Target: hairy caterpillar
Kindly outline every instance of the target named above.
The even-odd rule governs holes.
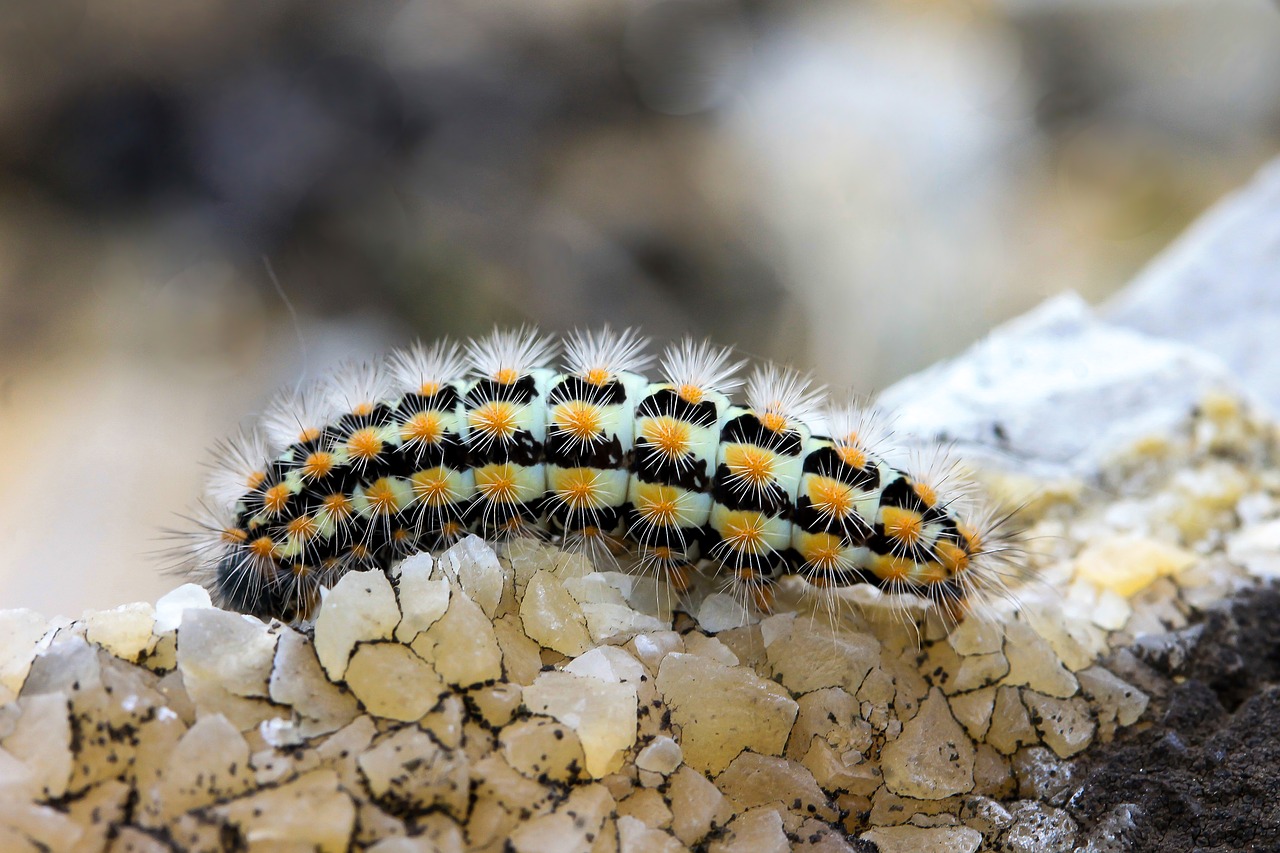
[[[348,570],[381,567],[417,550],[441,547],[471,531],[491,539],[533,534],[632,552],[638,564],[683,591],[695,570],[719,572],[744,603],[767,611],[778,578],[797,573],[815,588],[830,590],[864,584],[933,600],[957,617],[977,596],[1003,585],[995,564],[1006,551],[991,515],[976,511],[967,487],[950,482],[946,468],[910,472],[887,461],[876,416],[854,405],[833,405],[803,375],[771,365],[758,368],[745,381],[743,405],[730,401],[742,366],[728,350],[689,340],[665,350],[655,379],[646,378],[646,341],[630,330],[577,333],[566,338],[561,366],[553,369],[554,339],[523,329],[493,334],[462,347],[446,341],[394,352],[381,364],[351,366],[322,384],[285,394],[266,411],[258,428],[221,445],[192,548],[196,570],[221,605],[266,618],[299,621],[314,616],[320,592]]]

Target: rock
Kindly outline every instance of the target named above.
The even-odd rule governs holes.
[[[442,678],[408,647],[395,643],[367,643],[358,646],[347,667],[346,681],[352,692],[370,714],[380,717],[408,722],[419,719],[430,710],[447,691]]]
[[[447,683],[461,688],[500,678],[502,674],[502,654],[492,622],[477,605],[456,586],[451,593],[448,609],[442,617],[412,642],[412,649],[432,666]]]
[[[982,845],[983,836],[979,831],[965,827],[947,827],[921,828],[913,826],[875,827],[862,834],[860,838],[874,843],[880,853],[914,853],[927,850],[931,853],[976,853]]]
[[[628,684],[575,675],[567,672],[544,672],[523,693],[524,704],[534,713],[546,714],[560,721],[575,732],[582,745],[587,773],[596,779],[621,767],[622,752],[634,745],[636,734],[637,696],[635,688]]]
[[[343,576],[324,599],[315,626],[315,647],[320,662],[331,680],[341,681],[352,652],[358,642],[391,639],[401,617],[394,592],[384,573],[375,571],[351,572]]]
[[[935,687],[922,704],[917,715],[905,724],[900,735],[885,745],[882,751],[883,772],[887,788],[900,796],[934,800],[971,791],[975,785],[973,775],[975,752],[973,744],[952,715],[942,691]]]
[[[525,633],[543,646],[569,656],[581,655],[592,647],[592,641],[585,616],[577,602],[554,575],[546,571],[539,571],[530,580],[521,604],[520,615]]]

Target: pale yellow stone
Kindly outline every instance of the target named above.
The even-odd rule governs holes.
[[[39,613],[24,609],[0,611],[0,701],[8,701],[20,692],[37,650],[37,644],[48,628],[47,621]]]
[[[559,788],[550,788],[517,772],[504,761],[500,754],[491,754],[475,762],[471,770],[475,779],[474,800],[467,822],[467,837],[471,848],[501,847],[512,832],[526,817],[546,811],[561,794]]]
[[[529,581],[520,608],[520,617],[526,634],[541,645],[571,657],[582,654],[592,647],[592,639],[580,606],[553,574],[543,571],[535,574]]]
[[[990,654],[1000,652],[1003,647],[1004,634],[1002,624],[994,620],[977,618],[969,618],[962,621],[948,636],[948,642],[957,653],[964,656]]]
[[[91,611],[85,614],[83,621],[86,627],[86,638],[121,659],[136,662],[141,653],[150,645],[155,618],[155,612],[151,605],[144,603],[134,603],[103,611]]]
[[[557,782],[568,782],[578,779],[585,766],[585,754],[576,732],[566,724],[540,717],[516,721],[502,729],[498,740],[504,757],[511,767],[531,779],[537,779],[543,776]]]
[[[840,749],[825,740],[814,737],[810,742],[807,751],[800,761],[813,775],[818,784],[827,790],[842,790],[852,794],[868,796],[882,786],[883,774],[878,764],[866,759],[862,753],[855,749]]]
[[[745,850],[754,853],[789,853],[791,846],[785,832],[782,819],[778,812],[765,806],[738,814],[726,825],[724,836],[713,841],[708,847],[709,853],[738,853]]]
[[[917,715],[905,724],[899,737],[885,744],[882,750],[882,768],[887,788],[900,796],[929,800],[936,800],[970,791],[973,787],[974,745],[951,713],[945,697],[939,688],[934,688],[922,704]]]
[[[716,778],[716,786],[741,810],[768,805],[780,806],[782,811],[790,810],[804,814],[815,815],[827,821],[835,821],[838,817],[836,811],[807,768],[781,758],[760,755],[748,751],[741,754],[731,762],[728,768]]]
[[[575,788],[566,800],[551,813],[533,818],[521,824],[510,836],[509,849],[522,853],[589,853],[605,822],[614,809],[615,803],[607,788],[599,783]]]
[[[425,732],[412,725],[379,737],[371,748],[358,757],[358,764],[376,801],[390,810],[409,808],[420,812],[439,806],[455,817],[465,819],[469,795],[469,766],[466,756],[460,750],[447,750],[439,745]]]
[[[1088,703],[1081,697],[1062,699],[1046,696],[1030,690],[1024,690],[1021,695],[1026,708],[1037,715],[1036,726],[1044,743],[1052,749],[1059,757],[1066,758],[1081,752],[1091,743],[1096,729],[1096,723],[1089,711]]]
[[[475,602],[490,620],[494,618],[510,571],[502,566],[491,546],[479,537],[473,535],[466,537],[447,550],[439,559],[440,566],[449,580],[458,583],[465,594]]]
[[[1003,653],[996,653],[972,655],[961,658],[958,665],[947,683],[947,693],[955,693],[969,691],[997,683],[1010,672],[1010,664]]]
[[[481,716],[488,725],[496,727],[505,726],[519,709],[522,703],[522,688],[517,684],[500,682],[492,686],[473,689],[470,693],[470,698]]]
[[[347,685],[368,711],[375,716],[407,722],[417,720],[433,707],[446,691],[444,682],[431,666],[407,647],[396,643],[365,643],[358,646],[347,667],[346,676]]]
[[[1099,591],[1097,604],[1091,613],[1092,622],[1104,630],[1123,630],[1132,615],[1132,606],[1126,598],[1108,588]]]
[[[611,682],[639,682],[646,674],[643,665],[625,650],[615,646],[604,646],[589,650],[563,667],[565,672]]]
[[[672,720],[680,729],[685,761],[695,769],[716,773],[721,771],[745,748],[766,755],[781,754],[799,708],[784,688],[741,667],[729,667],[701,656],[675,653],[667,656],[661,664],[656,683],[671,711]]]
[[[445,614],[426,631],[419,635],[412,645],[413,651],[430,663],[447,683],[464,688],[502,677],[502,656],[492,622],[477,605],[458,588],[454,587],[451,592],[449,607]]]
[[[1149,698],[1143,691],[1119,678],[1105,668],[1093,667],[1077,673],[1084,695],[1099,705],[1099,715],[1113,716],[1120,725],[1125,726],[1131,725],[1137,721],[1148,705]]]
[[[608,682],[564,672],[543,672],[523,693],[524,703],[532,712],[550,715],[576,732],[583,748],[587,773],[593,777],[599,778],[621,767],[624,752],[634,744],[636,737],[637,695],[635,687],[628,683]]]
[[[985,741],[1007,756],[1016,751],[1019,746],[1035,744],[1039,741],[1026,709],[1021,700],[1019,689],[1007,686],[997,688],[995,703]]]
[[[1066,617],[1060,605],[1053,603],[1024,608],[1023,613],[1034,630],[1046,640],[1067,669],[1073,672],[1089,667],[1107,648],[1105,632],[1085,621],[1079,621]]]
[[[643,633],[634,637],[626,645],[645,666],[651,675],[656,675],[662,661],[669,653],[685,651],[683,639],[678,632],[667,630]]]
[[[218,714],[201,718],[183,735],[171,753],[164,758],[163,775],[152,791],[157,817],[166,822],[190,810],[239,796],[249,790],[254,783],[249,764],[250,748],[234,725]]]
[[[1005,654],[1009,664],[1009,671],[1001,683],[1016,686],[1026,686],[1046,695],[1064,698],[1074,695],[1078,689],[1078,683],[1075,677],[1064,665],[1050,644],[1025,622],[1013,621],[1006,626]]]
[[[924,850],[933,853],[976,853],[982,845],[983,837],[981,833],[969,827],[946,827],[920,828],[912,826],[875,827],[862,834],[859,838],[875,843],[880,853],[919,853]]]
[[[993,711],[996,693],[996,687],[988,687],[977,690],[948,697],[953,714],[975,741],[980,741],[985,735],[988,729]]]
[[[698,625],[707,633],[714,633],[744,626],[756,621],[750,613],[745,610],[740,602],[730,595],[723,593],[713,593],[704,598],[698,610],[697,619]]]
[[[265,699],[269,696],[269,680],[274,659],[277,636],[257,619],[216,609],[190,609],[185,613],[178,637],[177,664],[182,673],[184,686],[200,715],[221,714],[243,731],[254,728],[263,720],[275,716]]]
[[[396,836],[384,838],[366,848],[366,853],[436,853],[437,847],[425,838],[417,837]]]
[[[16,702],[21,712],[12,730],[0,742],[6,753],[24,764],[30,773],[29,784],[40,799],[60,798],[66,792],[72,769],[71,734],[68,696],[59,692],[22,697]]]
[[[348,725],[328,736],[315,750],[324,764],[333,768],[338,772],[343,786],[350,790],[359,790],[364,783],[356,761],[369,747],[377,733],[377,726],[369,715],[361,715]]]
[[[350,795],[340,789],[338,776],[331,768],[313,770],[275,788],[267,788],[228,804],[211,809],[212,813],[239,829],[240,834],[250,845],[277,848],[287,844],[304,845],[321,853],[341,853],[349,848],[355,820],[356,810]]]
[[[651,829],[669,829],[672,821],[672,812],[660,792],[650,788],[640,788],[634,790],[618,803],[617,812],[619,816],[628,816],[636,819]]]
[[[1111,590],[1122,596],[1130,597],[1160,577],[1175,575],[1195,563],[1197,558],[1193,553],[1166,543],[1143,537],[1124,535],[1097,541],[1086,547],[1076,559],[1076,574],[1100,587]]]
[[[837,686],[852,694],[857,693],[867,674],[879,665],[879,644],[876,639],[863,634],[817,630],[795,616],[773,616],[759,624],[774,674],[781,676],[783,685],[793,693],[808,693],[812,690]]]
[[[403,643],[410,643],[423,631],[429,628],[446,612],[449,602],[450,588],[448,580],[442,577],[434,577],[430,554],[420,553],[405,560],[401,565],[401,573],[399,578],[398,595],[402,617],[395,633],[396,639]]]
[[[657,829],[650,828],[634,817],[620,816],[617,820],[619,849],[620,853],[680,853],[686,849],[680,841],[670,834]]]
[[[158,599],[155,606],[155,619],[153,631],[157,637],[177,630],[182,622],[185,612],[191,609],[207,609],[213,607],[208,591],[202,586],[191,582],[180,586]]]
[[[683,753],[680,745],[668,736],[658,736],[649,742],[637,755],[635,764],[638,768],[668,776],[678,768],[683,760]]]
[[[82,795],[67,803],[67,815],[71,821],[83,830],[83,834],[75,844],[67,849],[67,853],[96,853],[108,849],[108,836],[112,833],[113,825],[125,822],[126,816],[125,808],[131,791],[130,785],[112,778],[90,788]]]
[[[449,749],[461,748],[467,734],[465,717],[466,711],[462,697],[454,692],[445,696],[438,706],[420,720],[418,724],[423,729],[430,732],[437,742]],[[481,752],[491,747],[490,736],[486,733],[481,740],[471,745],[474,752]]]
[[[724,796],[715,785],[698,772],[687,766],[679,768],[673,775],[667,792],[672,814],[672,831],[685,844],[691,846],[701,841],[729,812]]]
[[[717,637],[711,637],[696,631],[687,633],[684,638],[684,651],[689,654],[696,654],[729,666],[737,666],[740,662],[739,658]]]
[[[493,627],[500,650],[507,680],[522,687],[531,684],[541,670],[541,647],[524,634],[517,614],[512,613],[495,621]]]
[[[324,599],[315,626],[315,647],[320,662],[331,680],[340,681],[344,677],[348,661],[357,643],[391,639],[400,619],[400,612],[394,592],[385,574],[380,569],[362,572],[349,572],[342,577]]]
[[[62,812],[49,806],[18,800],[0,799],[0,850],[27,853],[39,853],[71,850],[84,836],[84,830],[77,826]]]
[[[306,636],[292,629],[285,629],[280,634],[269,685],[269,695],[274,702],[292,707],[305,719],[301,730],[308,735],[323,734],[341,728],[351,722],[359,714],[358,704],[354,696],[329,681],[320,665],[312,643]]]

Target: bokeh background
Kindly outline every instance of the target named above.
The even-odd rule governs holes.
[[[594,324],[637,325],[662,340],[694,333],[811,370],[829,384],[866,393],[964,347],[997,323],[1066,288],[1104,299],[1198,214],[1276,153],[1280,136],[1280,9],[1265,0],[966,0],[796,3],[777,0],[265,0],[194,4],[163,0],[7,0],[0,21],[0,447],[0,607],[31,607],[52,616],[158,596],[179,581],[162,573],[163,536],[197,496],[209,445],[263,406],[273,389],[419,337],[478,334],[496,323],[535,322],[553,331]]]

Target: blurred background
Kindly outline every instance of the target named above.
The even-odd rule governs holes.
[[[966,346],[999,322],[1066,288],[1097,301],[1115,290],[1194,217],[1276,153],[1280,139],[1280,8],[1263,0],[1024,0],[794,3],[777,0],[274,0],[195,4],[161,0],[7,0],[0,22],[0,436],[9,461],[0,471],[0,608],[31,607],[51,616],[156,597],[179,582],[161,573],[162,535],[197,498],[210,444],[262,408],[273,389],[420,337],[476,335],[497,323],[535,322],[552,331],[593,324],[638,325],[662,341],[693,333],[811,370],[831,385],[867,393]]]

